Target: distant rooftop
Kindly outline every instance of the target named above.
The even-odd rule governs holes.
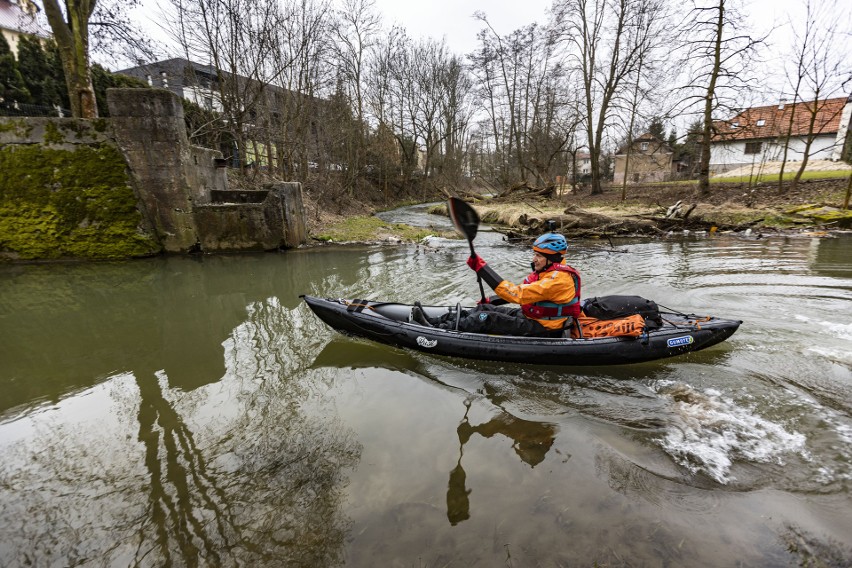
[[[840,97],[815,101],[801,101],[794,104],[782,101],[775,105],[755,107],[744,110],[729,120],[713,122],[717,130],[716,139],[731,140],[742,140],[760,138],[772,138],[786,134],[792,115],[793,121],[791,136],[803,136],[808,134],[812,111],[816,109],[816,118],[813,128],[814,134],[836,134],[839,130],[842,111],[847,101],[847,97]]]

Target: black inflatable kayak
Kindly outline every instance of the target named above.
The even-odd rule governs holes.
[[[663,327],[649,331],[637,338],[613,337],[574,339],[569,337],[551,338],[488,335],[447,330],[423,326],[410,321],[411,305],[355,299],[326,299],[309,296],[302,296],[309,307],[321,320],[337,331],[395,346],[414,349],[435,354],[483,360],[573,366],[628,364],[665,358],[701,350],[724,341],[738,329],[741,321],[674,313],[663,313]],[[448,312],[451,307],[423,306],[424,311],[428,317],[438,317]]]

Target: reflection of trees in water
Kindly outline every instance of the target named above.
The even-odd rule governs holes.
[[[160,382],[151,378],[144,380],[137,378],[140,400],[138,416],[139,428],[138,440],[145,446],[145,465],[150,475],[148,489],[149,508],[147,514],[151,522],[152,536],[141,532],[137,555],[159,557],[165,566],[173,563],[173,556],[184,559],[203,559],[210,563],[221,564],[222,559],[217,551],[226,547],[239,539],[238,527],[226,495],[219,486],[217,476],[207,467],[205,458],[196,443],[193,433],[186,425],[171,403],[164,398]]]
[[[452,526],[470,518],[469,490],[466,486],[466,473],[461,464],[464,446],[475,433],[487,438],[499,434],[511,439],[513,448],[522,461],[533,467],[544,461],[547,453],[553,444],[556,436],[556,425],[525,420],[503,412],[493,417],[487,422],[474,426],[469,423],[470,400],[465,401],[466,412],[457,429],[459,441],[459,458],[455,467],[450,473],[447,496],[447,516]]]
[[[139,376],[122,391],[112,394],[118,426],[112,432],[70,428],[66,423],[50,425],[38,437],[10,448],[0,469],[0,502],[5,503],[0,518],[0,565],[49,564],[57,559],[68,564],[163,566],[221,565],[328,566],[340,564],[348,521],[339,510],[348,469],[360,458],[360,445],[333,418],[317,412],[314,391],[321,373],[304,371],[321,345],[294,344],[293,337],[311,337],[294,329],[311,324],[302,320],[301,309],[285,310],[274,299],[250,306],[248,319],[235,329],[226,343],[226,376],[217,384],[186,394],[167,388],[165,376]]]

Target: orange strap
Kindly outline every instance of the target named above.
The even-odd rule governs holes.
[[[640,337],[644,331],[645,325],[644,318],[638,314],[634,314],[623,318],[602,320],[583,316],[577,319],[581,329],[583,337],[587,338],[602,337]]]

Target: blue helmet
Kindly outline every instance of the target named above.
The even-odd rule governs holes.
[[[536,239],[532,246],[534,251],[544,255],[559,254],[564,254],[567,249],[567,241],[563,235],[556,233],[547,233]]]

